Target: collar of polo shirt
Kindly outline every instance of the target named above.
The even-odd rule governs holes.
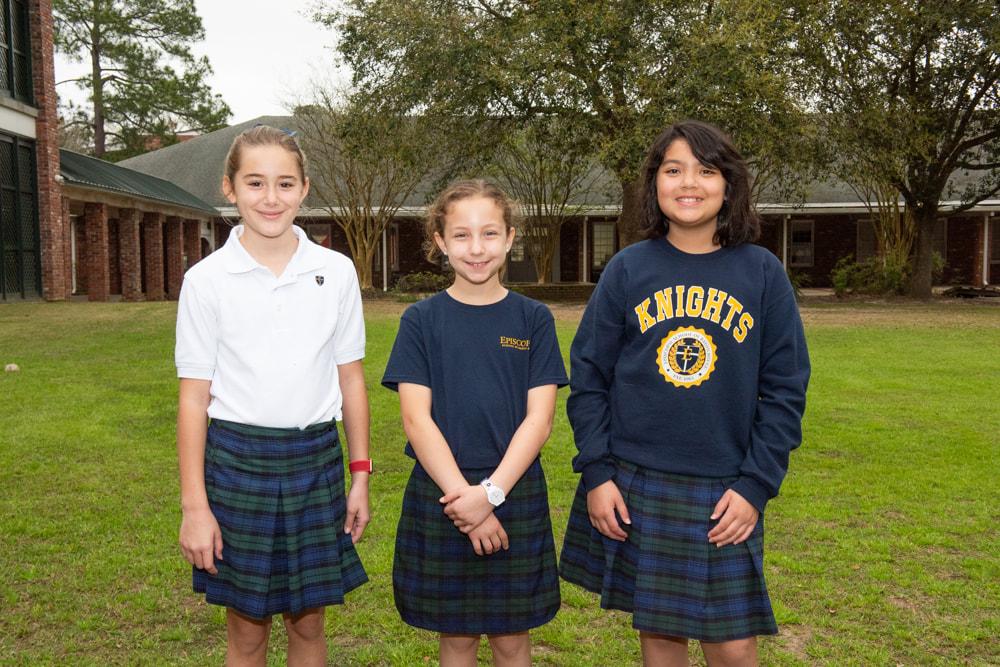
[[[292,225],[292,229],[299,242],[296,251],[286,267],[284,275],[288,276],[295,275],[321,268],[324,264],[324,257],[321,253],[321,247],[308,242],[306,232],[296,225]],[[245,229],[242,224],[236,226],[231,230],[229,239],[224,246],[226,270],[231,273],[245,273],[258,268],[268,270],[253,258],[239,240]]]

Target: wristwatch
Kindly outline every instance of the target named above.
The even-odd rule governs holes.
[[[495,484],[487,477],[480,482],[481,486],[483,486],[487,493],[487,500],[495,507],[499,507],[505,500],[505,491]]]

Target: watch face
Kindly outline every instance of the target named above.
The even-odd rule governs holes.
[[[504,501],[504,495],[502,491],[498,488],[491,486],[488,490],[488,500],[494,505],[498,505]]]

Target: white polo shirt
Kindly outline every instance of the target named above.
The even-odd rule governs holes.
[[[225,246],[193,266],[185,275],[178,307],[175,359],[179,377],[212,380],[208,417],[267,427],[298,428],[343,417],[337,365],[364,358],[365,334],[359,286],[354,266],[346,256],[311,242],[301,228],[292,226],[298,240],[298,248],[279,278],[253,258],[238,240],[244,229],[242,225],[234,227]]]

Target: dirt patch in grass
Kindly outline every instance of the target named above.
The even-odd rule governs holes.
[[[927,302],[899,299],[889,299],[865,301],[852,300],[840,301],[814,300],[806,299],[799,307],[806,328],[812,324],[831,327],[880,326],[890,326],[906,328],[975,326],[1000,329],[1000,300],[968,300],[939,298]]]
[[[809,658],[806,650],[806,646],[811,639],[813,635],[812,631],[808,627],[800,625],[785,625],[780,628],[780,632],[778,640],[786,651],[801,660],[808,662]]]

